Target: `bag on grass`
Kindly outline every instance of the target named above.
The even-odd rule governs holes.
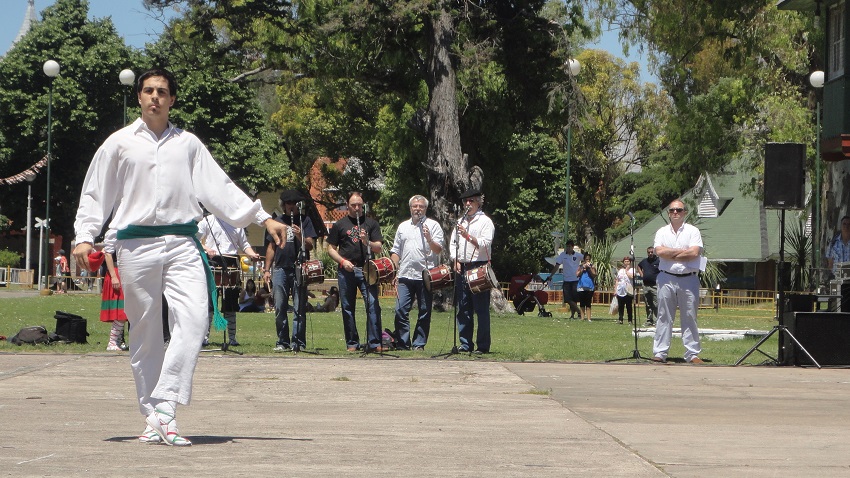
[[[56,320],[56,335],[60,336],[60,340],[71,343],[79,343],[83,344],[87,343],[87,336],[89,335],[87,331],[87,320],[81,316],[61,311],[57,311],[54,317]]]
[[[31,326],[23,328],[15,335],[8,339],[9,342],[19,346],[23,344],[36,344],[49,343],[49,339],[47,329],[43,326]]]
[[[614,298],[613,296],[611,303],[609,307],[609,315],[614,315],[618,313],[618,304],[616,296]]]

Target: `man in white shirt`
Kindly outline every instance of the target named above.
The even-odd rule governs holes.
[[[655,253],[659,258],[659,266],[660,272],[657,278],[658,314],[653,350],[653,362],[666,363],[672,337],[672,325],[677,309],[679,309],[683,343],[686,349],[684,359],[692,364],[702,364],[703,360],[698,357],[701,350],[699,333],[696,320],[699,300],[699,274],[703,249],[703,243],[699,229],[684,222],[687,211],[682,200],[673,200],[668,208],[670,224],[660,228],[655,235],[654,246]]]
[[[236,336],[236,316],[241,286],[241,266],[238,255],[241,250],[255,262],[261,257],[254,250],[248,241],[245,229],[235,227],[213,215],[207,215],[198,224],[198,236],[209,259],[211,266],[218,269],[216,274],[220,281],[218,291],[222,301],[221,311],[227,322],[228,346],[239,346]],[[202,345],[207,346],[209,342],[209,328]],[[210,309],[209,320],[210,328],[213,323],[213,313]]]
[[[266,227],[279,244],[284,228],[263,210],[259,201],[252,201],[227,176],[197,137],[172,125],[169,120],[169,112],[177,98],[177,84],[172,73],[163,69],[154,69],[141,74],[135,87],[142,117],[110,136],[95,154],[84,181],[75,223],[76,246],[73,252],[78,263],[86,265],[94,237],[98,235],[109,215],[113,214],[109,227],[118,230],[116,246],[125,296],[125,311],[131,323],[130,359],[140,408],[147,426],[139,441],[181,446],[191,445],[190,441],[180,435],[175,418],[177,403],[187,405],[191,398],[192,380],[207,322],[208,295],[214,282],[201,246],[196,237],[198,220],[202,217],[201,202],[213,213],[240,227],[253,222]],[[173,330],[169,348],[163,349],[162,312],[163,296],[168,300]]]
[[[454,263],[454,269],[459,276],[455,283],[458,305],[457,320],[460,345],[457,351],[478,354],[489,353],[491,344],[490,325],[490,289],[473,294],[464,274],[468,271],[490,263],[492,255],[492,243],[494,235],[494,223],[480,210],[484,203],[484,197],[479,189],[473,188],[460,195],[465,211],[452,233],[450,243],[450,253]],[[475,343],[473,339],[474,325],[473,311],[478,318],[478,326]]]
[[[576,314],[581,318],[581,311],[577,304],[577,289],[578,279],[577,272],[579,267],[582,263],[584,256],[583,254],[575,251],[575,242],[571,239],[567,239],[564,250],[556,257],[556,264],[562,265],[563,285],[563,302],[570,305],[570,319],[576,318]]]
[[[391,250],[391,259],[397,271],[396,280],[397,284],[397,299],[395,311],[395,335],[398,340],[397,348],[405,350],[411,347],[409,313],[415,296],[418,306],[418,315],[412,344],[413,350],[424,350],[429,335],[432,307],[432,293],[424,287],[423,272],[438,266],[444,243],[443,232],[439,224],[434,220],[426,217],[428,201],[424,196],[416,195],[409,199],[410,220],[406,220],[398,226]]]

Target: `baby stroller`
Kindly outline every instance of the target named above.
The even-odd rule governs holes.
[[[511,280],[508,292],[508,299],[512,300],[518,314],[523,316],[525,312],[531,312],[537,307],[539,317],[552,317],[552,313],[546,311],[544,306],[548,301],[548,294],[543,290],[528,291],[526,287],[532,280],[534,276],[531,274],[524,275],[514,276]]]

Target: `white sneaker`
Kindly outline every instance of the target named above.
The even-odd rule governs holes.
[[[139,436],[139,443],[157,444],[161,442],[162,440],[155,430],[149,425],[147,425],[142,435]]]
[[[171,415],[155,408],[155,411],[146,417],[146,422],[159,437],[169,446],[191,446],[192,442],[181,436],[180,436],[175,418]]]
[[[123,350],[119,345],[115,344],[108,344],[106,351],[121,351]]]

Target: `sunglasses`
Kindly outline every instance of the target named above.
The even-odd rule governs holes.
[[[684,208],[669,208],[668,211],[668,213],[680,213],[684,212]]]

